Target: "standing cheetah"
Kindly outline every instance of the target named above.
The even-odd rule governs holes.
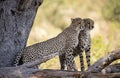
[[[75,18],[73,19],[72,20],[72,21],[69,27],[67,28],[61,33],[55,37],[46,41],[35,44],[27,47],[22,50],[20,54],[19,52],[18,55],[17,54],[14,64],[15,62],[15,66],[17,66],[19,63],[21,56],[22,58],[23,63],[30,62],[35,60],[41,57],[46,56],[53,53],[58,52],[63,52],[63,49],[67,58],[66,57],[66,61],[67,69],[70,70],[76,70],[74,60],[73,60],[74,58],[72,54],[73,54],[73,50],[78,44],[78,38],[80,31],[84,29],[84,21],[80,18]]]
[[[85,24],[85,29],[81,31],[80,31],[78,39],[79,39],[79,43],[77,47],[74,49],[73,54],[74,57],[78,55],[79,55],[81,68],[81,71],[84,71],[84,65],[83,54],[84,50],[86,54],[86,58],[87,62],[89,68],[90,64],[90,53],[91,45],[90,30],[92,30],[94,27],[94,21],[92,19],[86,18],[87,19],[83,19],[83,20]],[[61,70],[64,70],[65,69],[65,65],[66,63],[64,62],[68,61],[65,59],[68,57],[65,56],[65,52],[61,55],[59,55],[61,67]]]

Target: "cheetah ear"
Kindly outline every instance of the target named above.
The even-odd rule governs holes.
[[[71,22],[72,21],[75,19],[71,18]]]
[[[71,18],[71,22],[74,23],[75,19],[73,18]]]

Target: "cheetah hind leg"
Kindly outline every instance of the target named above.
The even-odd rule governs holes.
[[[65,56],[66,62],[67,70],[72,71],[77,71],[74,59],[73,53],[73,49],[72,48],[68,48],[66,51]]]
[[[65,62],[65,53],[61,54],[63,55],[59,55],[59,59],[61,67],[61,70],[65,70],[66,63]]]

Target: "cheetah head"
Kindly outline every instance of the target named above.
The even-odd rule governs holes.
[[[92,30],[94,27],[94,21],[93,20],[89,18],[87,18],[83,19],[83,20],[85,24],[85,30]]]
[[[72,24],[74,26],[78,27],[79,30],[84,30],[85,28],[85,24],[83,20],[84,19],[82,19],[78,17],[76,18],[71,18]]]

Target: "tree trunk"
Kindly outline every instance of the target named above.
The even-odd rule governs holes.
[[[0,67],[4,67],[13,66],[13,61],[14,63],[15,56],[17,53],[18,52],[26,46],[26,44],[31,28],[33,24],[36,13],[39,6],[42,2],[42,0],[0,0]]]

